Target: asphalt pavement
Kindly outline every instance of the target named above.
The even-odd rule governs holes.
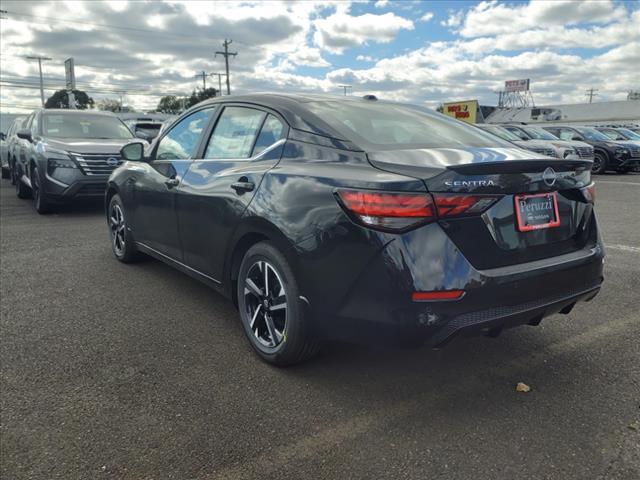
[[[570,314],[549,317],[538,327],[524,327],[504,332],[499,338],[458,339],[442,350],[419,349],[401,350],[331,344],[314,361],[284,370],[265,365],[251,352],[232,304],[208,288],[155,260],[125,266],[113,259],[100,203],[67,207],[48,217],[36,214],[30,200],[18,200],[7,180],[0,185],[0,479],[402,479],[639,479],[640,468],[640,174],[598,176],[596,207],[607,248],[605,286],[593,302],[578,304]],[[532,391],[516,393],[516,382],[526,382]]]

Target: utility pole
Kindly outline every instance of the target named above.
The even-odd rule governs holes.
[[[347,96],[347,91],[348,89],[352,89],[352,86],[348,85],[340,85],[338,86],[344,89],[344,96]]]
[[[222,93],[222,88],[221,77],[225,75],[224,73],[210,73],[210,76],[217,76],[219,81],[219,89],[218,93],[221,97]]]
[[[588,96],[589,98],[589,103],[591,104],[594,96],[598,96],[598,94],[594,92],[596,92],[599,90],[597,89],[589,88],[591,89],[586,90],[586,92],[585,96]]]
[[[39,69],[40,83],[41,102],[43,107],[44,107],[45,103],[44,96],[43,79],[42,70],[42,60],[48,61],[52,60],[52,58],[40,56],[28,56],[25,58],[32,60],[38,60]]]
[[[205,71],[202,71],[202,72],[194,76],[194,78],[202,78],[203,86],[203,90],[206,90],[206,77],[208,76]]]
[[[229,46],[233,41],[225,39],[223,44],[224,52],[218,51],[215,53],[216,58],[218,54],[225,56],[226,79],[227,91],[227,95],[230,95],[230,89],[229,66],[229,56],[236,56],[238,52],[229,52],[228,49]]]

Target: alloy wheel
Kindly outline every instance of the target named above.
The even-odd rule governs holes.
[[[246,315],[246,319],[253,334],[261,345],[270,349],[274,349],[280,345],[284,339],[287,319],[287,296],[285,288],[280,276],[273,265],[263,260],[258,260],[250,267],[244,281],[244,291]]]
[[[597,154],[594,157],[592,168],[592,171],[595,172],[599,173],[602,167],[604,160],[601,155]]]
[[[125,249],[125,230],[126,226],[123,212],[120,206],[116,203],[114,203],[111,208],[109,219],[109,224],[111,232],[113,251],[119,256],[123,256]]]

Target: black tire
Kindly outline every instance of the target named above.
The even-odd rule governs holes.
[[[16,194],[18,198],[22,199],[26,199],[31,197],[31,189],[21,181],[20,177],[21,177],[16,167],[14,167],[16,174],[15,180]]]
[[[307,360],[317,353],[320,345],[318,340],[312,337],[310,323],[304,302],[300,298],[299,287],[292,269],[283,254],[269,242],[260,242],[249,249],[242,260],[239,271],[237,285],[238,304],[242,323],[245,333],[255,352],[266,362],[279,366],[288,366]],[[269,288],[259,287],[262,297],[249,289],[247,279],[256,278],[254,274],[262,275],[266,269],[267,273],[266,278],[270,277]],[[278,307],[282,305],[282,298],[284,298],[284,312]],[[270,338],[273,345],[265,344]],[[278,291],[277,299],[274,293],[274,289]],[[252,327],[252,315],[255,319]],[[258,286],[256,280],[253,286]]]
[[[140,260],[142,255],[136,248],[134,240],[127,223],[124,205],[119,195],[115,194],[111,199],[107,211],[107,223],[109,230],[109,237],[113,253],[118,260],[124,263],[131,263]]]
[[[2,167],[1,169],[1,173],[2,179],[9,179],[10,177],[10,171],[9,167]]]
[[[594,155],[594,160],[592,168],[592,174],[604,174],[606,170],[607,164],[607,154],[603,152],[598,152],[596,151]]]
[[[15,162],[10,162],[12,161],[9,162],[10,168],[10,176],[11,184],[14,185],[16,184],[16,175],[17,175],[15,166]]]
[[[38,169],[35,166],[32,171],[31,181],[32,183],[32,195],[34,203],[34,207],[39,214],[46,214],[50,213],[54,210],[54,206],[48,198],[47,194],[43,190],[41,181]]]

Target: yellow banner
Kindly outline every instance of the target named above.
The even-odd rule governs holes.
[[[471,101],[452,102],[443,104],[443,112],[444,114],[471,124],[475,124],[477,119],[478,101],[476,100],[469,100]]]

